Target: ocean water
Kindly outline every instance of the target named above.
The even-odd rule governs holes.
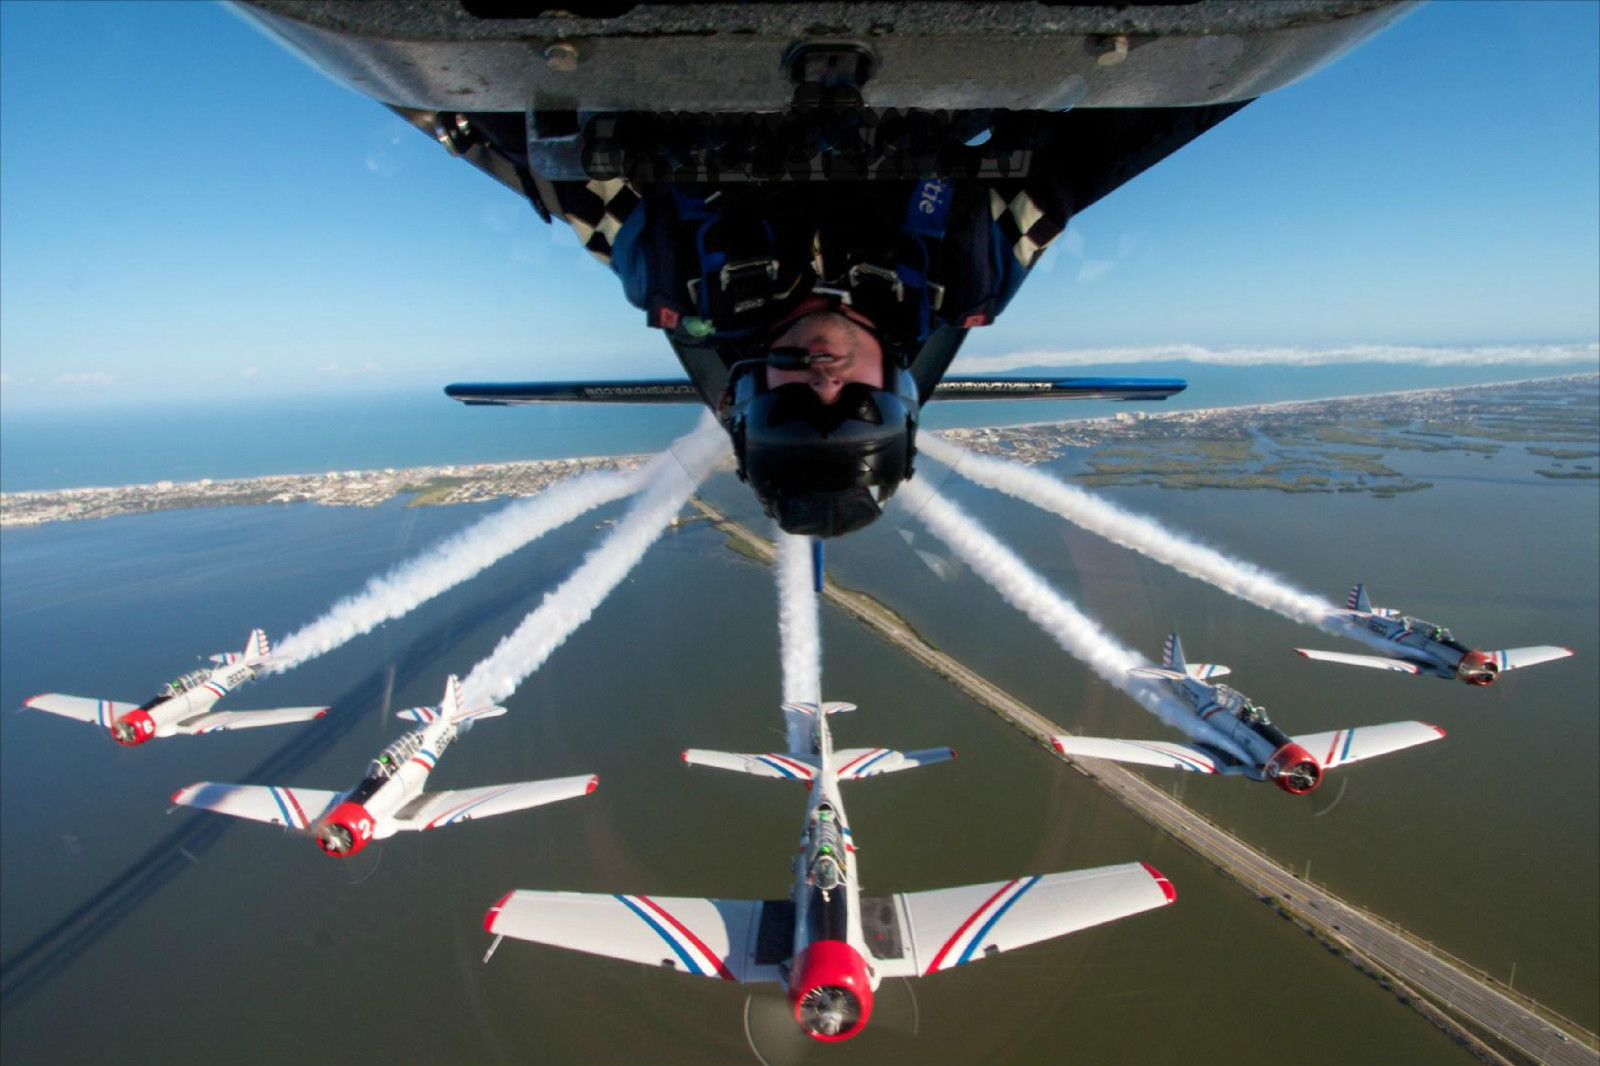
[[[782,897],[803,797],[786,785],[683,767],[676,754],[689,745],[758,752],[782,744],[773,579],[700,524],[668,535],[600,610],[508,702],[512,714],[483,723],[441,761],[436,788],[598,772],[602,786],[585,799],[385,842],[344,863],[275,828],[165,807],[171,791],[199,779],[345,788],[400,726],[386,711],[435,700],[446,673],[467,671],[583,557],[616,504],[506,559],[480,578],[300,669],[240,691],[238,707],[330,702],[335,711],[321,723],[117,748],[93,729],[41,714],[0,714],[0,1051],[6,1061],[746,1062],[746,989],[510,941],[484,966],[483,910],[512,887],[756,899]],[[1176,906],[883,992],[872,1028],[841,1048],[785,1040],[770,993],[752,1004],[767,1059],[785,1061],[1469,1063],[1464,1052],[1365,978],[1006,725],[831,610],[823,618],[825,695],[861,706],[836,724],[841,745],[956,746],[960,761],[847,788],[867,891],[912,890],[1142,858],[1175,881]],[[944,486],[1127,643],[1152,652],[1175,624],[1193,655],[1220,662],[1293,733],[1416,717],[1446,726],[1447,741],[1347,769],[1311,798],[1235,780],[1161,779],[1198,809],[1299,870],[1502,977],[1592,1028],[1596,1025],[1600,797],[1592,770],[1600,676],[1593,653],[1512,676],[1490,690],[1303,662],[1287,649],[1320,638],[1002,497],[953,481]],[[246,508],[136,516],[0,532],[0,707],[47,689],[134,700],[201,654],[236,646],[256,624],[281,635],[382,570],[497,506],[409,509],[395,503],[374,509]],[[1335,597],[1363,578],[1378,601],[1441,620],[1477,643],[1600,645],[1597,486],[1537,478],[1530,458],[1511,447],[1497,455],[1390,456],[1437,487],[1394,499],[1121,489],[1110,496]],[[835,577],[880,596],[936,643],[1068,727],[1102,735],[1162,737],[1160,725],[1044,639],[964,568],[940,579],[912,549],[942,551],[909,514],[898,513],[829,550]],[[758,521],[746,490],[724,475],[706,493],[743,520]]]
[[[654,452],[695,424],[701,407],[467,407],[445,398],[440,390],[194,405],[181,403],[64,411],[6,410],[0,420],[0,492],[287,474]],[[1574,367],[1425,367],[1402,365],[1232,368],[1175,363],[1095,367],[1094,375],[1186,377],[1190,388],[1165,402],[1140,406],[1153,411],[1223,406],[1523,379],[1576,372]],[[968,427],[1105,416],[1130,406],[1101,402],[979,402],[930,404],[925,423],[932,428]]]

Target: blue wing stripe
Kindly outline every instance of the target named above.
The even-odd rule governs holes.
[[[967,962],[987,934],[1006,912],[1028,891],[1042,879],[1037,875],[1031,878],[996,911],[972,938],[958,960],[958,964]]]

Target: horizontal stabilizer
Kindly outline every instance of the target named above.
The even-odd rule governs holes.
[[[829,701],[822,704],[822,710],[825,715],[831,715],[856,711],[857,707],[852,703],[833,701]],[[791,703],[782,703],[782,710],[803,714],[812,715],[816,714],[817,708],[813,703]]]
[[[1430,665],[1416,663],[1406,660],[1384,657],[1295,648],[1297,653],[1309,659],[1415,674],[1420,674],[1423,669],[1431,669]]]
[[[1170,881],[1146,863],[1130,863],[1081,871],[1025,877],[1010,881],[896,895],[895,899],[906,917],[901,926],[909,936],[908,954],[902,960],[880,960],[877,964],[881,976],[912,976],[930,974],[998,953],[1055,938],[1172,903],[1177,896]]]
[[[394,824],[397,831],[423,831],[480,818],[523,810],[589,794],[598,786],[597,775],[587,774],[563,778],[422,794],[395,813]]]
[[[814,756],[796,753],[740,754],[701,749],[688,749],[682,755],[685,764],[712,767],[776,779],[811,781],[816,773],[816,761]]]
[[[837,779],[842,780],[856,780],[933,764],[954,759],[957,754],[947,746],[908,752],[879,748],[866,749],[862,748],[837,750],[833,755]]]
[[[1219,664],[1197,663],[1187,663],[1184,668],[1188,676],[1196,680],[1207,681],[1214,678],[1219,678],[1231,674],[1231,668]]]
[[[519,405],[581,403],[614,404],[685,404],[702,402],[702,396],[691,381],[679,379],[653,379],[630,381],[595,381],[496,383],[460,383],[446,386],[445,393],[449,397],[470,405]]]
[[[262,727],[303,722],[323,718],[329,711],[329,707],[292,707],[257,711],[216,711],[195,716],[176,723],[173,727],[174,733],[192,735],[222,731]]]
[[[1572,656],[1576,653],[1572,650],[1564,647],[1548,646],[1535,646],[1489,652],[1502,672],[1535,665]]]
[[[1177,681],[1185,681],[1188,675],[1181,672],[1159,667],[1134,667],[1127,670],[1130,676]]]
[[[1055,735],[1050,739],[1056,751],[1069,756],[1101,759],[1209,774],[1226,774],[1242,772],[1242,765],[1222,760],[1218,754],[1198,747],[1167,741],[1132,741],[1068,735]]]
[[[487,911],[484,923],[487,933],[703,976],[737,982],[781,981],[777,966],[754,963],[763,902],[520,890],[506,894]]]
[[[1091,399],[1116,401],[1163,400],[1186,389],[1187,383],[1184,379],[1156,378],[1071,377],[1067,378],[1015,379],[958,376],[943,378],[934,388],[931,398],[937,400]]]
[[[286,827],[298,830],[308,829],[333,807],[341,797],[342,793],[320,790],[271,786],[224,784],[201,782],[179,790],[170,799],[175,804]]]
[[[34,696],[24,701],[24,707],[49,713],[110,729],[117,719],[129,712],[139,709],[140,705],[50,693]]]
[[[1320,761],[1324,769],[1381,755],[1441,739],[1446,735],[1441,728],[1414,720],[1307,735],[1293,738],[1295,742]]]
[[[464,710],[452,716],[453,723],[458,724],[479,719],[498,717],[507,713],[507,707],[491,705],[468,710]],[[439,716],[437,707],[415,707],[396,712],[396,718],[423,723],[434,722]]]

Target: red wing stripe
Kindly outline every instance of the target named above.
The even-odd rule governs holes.
[[[798,776],[805,780],[811,780],[814,774],[813,770],[810,766],[775,753],[765,756],[794,770]]]
[[[640,895],[635,898],[667,922],[695,947],[705,959],[714,963],[719,977],[729,981],[735,980],[722,958],[708,948],[698,936],[647,896]]]
[[[938,970],[946,956],[957,942],[979,917],[1007,892],[1018,884],[1018,879],[1013,879],[1005,884],[968,917],[951,936],[940,949],[923,974],[930,974]]]
[[[1338,748],[1340,737],[1344,730],[1338,730],[1333,734],[1333,738],[1327,753],[1323,761],[1324,766],[1332,765],[1332,761],[1335,753]]]
[[[851,761],[839,769],[836,776],[842,778],[848,775],[855,766],[863,761],[884,750],[880,748],[875,748],[864,753]]]
[[[290,802],[300,823],[299,828],[306,828],[309,824],[309,820],[305,815],[301,805],[298,800],[294,795],[291,789],[286,787],[281,789]]]

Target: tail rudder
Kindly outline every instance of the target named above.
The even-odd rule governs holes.
[[[462,717],[464,710],[460,681],[457,675],[451,673],[447,680],[440,706],[440,715],[454,721]]]
[[[1168,636],[1164,646],[1162,663],[1164,667],[1180,674],[1187,674],[1185,659],[1180,638],[1177,632],[1173,631]]]
[[[1363,583],[1356,583],[1349,591],[1346,604],[1347,609],[1366,614],[1374,612]]]

